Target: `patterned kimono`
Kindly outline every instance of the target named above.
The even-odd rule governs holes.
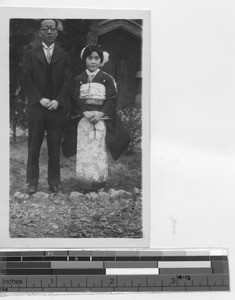
[[[98,71],[92,80],[86,71],[84,72],[75,79],[76,83],[75,92],[73,97],[75,106],[77,111],[81,116],[84,111],[94,112],[101,111],[105,114],[98,123],[94,124],[84,117],[81,118],[77,128],[77,142],[76,165],[76,173],[79,187],[83,189],[96,189],[103,187],[108,177],[108,160],[106,140],[105,141],[106,133],[106,129],[105,120],[112,120],[115,114],[117,98],[116,84],[113,78],[108,74],[98,70]]]

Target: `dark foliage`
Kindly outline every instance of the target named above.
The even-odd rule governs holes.
[[[10,126],[13,134],[13,140],[16,141],[16,128],[19,127],[25,129],[26,125],[26,117],[25,112],[26,106],[26,102],[22,94],[21,83],[21,79],[23,56],[25,51],[30,45],[34,38],[33,32],[37,29],[37,24],[36,20],[30,19],[11,19],[10,22]]]
[[[58,36],[58,40],[65,51],[69,53],[71,60],[72,72],[74,76],[78,75],[79,74],[84,70],[85,66],[81,60],[80,58],[80,54],[82,49],[85,45],[87,40],[86,37],[88,33],[89,29],[91,25],[91,21],[89,20],[77,19],[67,19],[63,21],[63,32],[60,32],[60,35]]]

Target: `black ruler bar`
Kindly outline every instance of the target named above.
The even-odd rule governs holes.
[[[71,256],[73,257],[69,257],[69,261],[90,261],[90,257],[82,256]]]
[[[27,257],[23,257],[23,259],[22,260],[27,262],[28,260],[28,262],[33,261],[31,262],[36,261],[44,261],[44,257],[42,257],[38,256],[38,257],[29,256]]]
[[[96,275],[100,274],[105,275],[105,269],[6,269],[6,275],[68,275],[72,274],[81,275]]]
[[[2,257],[2,260],[9,261],[21,261],[21,257]]]
[[[106,257],[100,256],[95,256],[97,257],[92,257],[92,261],[114,261],[117,259],[113,256],[112,258],[112,256],[108,257],[110,256]]]
[[[116,261],[139,261],[139,257],[137,256],[117,256],[116,259]]]
[[[25,268],[25,269],[40,268],[38,269],[45,268],[51,268],[51,263],[49,262],[6,262],[6,268],[8,269],[12,269],[12,268],[16,269],[20,269]]]
[[[143,256],[138,258],[140,259],[138,260],[143,261],[162,261],[163,259],[163,257],[161,256]]]
[[[44,257],[44,261],[67,261],[67,257],[65,256],[59,256],[61,257],[57,256],[47,256],[49,257]]]

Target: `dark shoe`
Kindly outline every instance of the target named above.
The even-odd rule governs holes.
[[[56,185],[50,185],[49,187],[50,191],[52,191],[54,193],[58,193],[59,189],[60,188]]]
[[[92,182],[92,190],[96,192],[97,192],[101,189],[105,188],[106,184],[106,182]]]
[[[37,192],[37,186],[33,185],[29,185],[28,188],[28,194],[31,195]]]

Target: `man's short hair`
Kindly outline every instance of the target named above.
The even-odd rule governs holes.
[[[39,31],[41,29],[41,25],[43,21],[48,20],[53,20],[55,22],[57,30],[58,28],[58,20],[56,19],[48,18],[46,19],[40,19],[39,22]]]

